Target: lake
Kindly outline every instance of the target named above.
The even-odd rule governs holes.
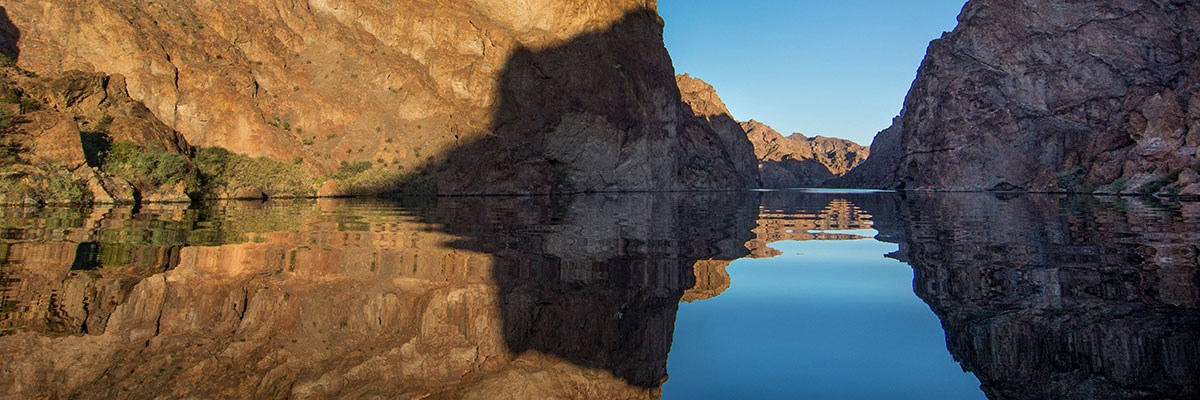
[[[1200,203],[1137,198],[1048,195],[795,190],[750,192],[593,194],[576,196],[414,198],[398,200],[310,200],[84,208],[0,208],[0,398],[293,398],[540,399],[544,398],[653,399],[801,398],[987,399],[1197,398],[1200,386]]]

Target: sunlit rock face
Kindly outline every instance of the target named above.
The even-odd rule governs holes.
[[[752,225],[754,196],[647,195],[614,197],[449,199],[402,208],[329,202],[263,205],[242,202],[205,210],[155,210],[144,214],[50,215],[33,212],[7,229],[1,268],[4,308],[0,316],[0,388],[14,398],[234,397],[238,398],[331,397],[442,398],[657,398],[666,370],[676,310],[685,289],[693,286],[692,267],[697,259],[728,260],[743,256]]]
[[[676,75],[684,111],[683,116],[682,133],[692,148],[692,152],[708,160],[694,160],[693,174],[735,173],[733,179],[748,183],[743,187],[761,187],[762,183],[755,155],[755,148],[740,125],[734,118],[712,85],[688,74]]]
[[[1018,196],[1010,198],[948,194],[929,198],[917,197],[904,202],[905,239],[900,240],[902,255],[915,269],[914,290],[942,319],[951,353],[980,380],[990,399],[1193,398],[1200,394],[1200,321],[1200,269],[1195,228],[1200,221],[1200,209],[1189,203],[1180,210],[1163,209],[1139,199],[1062,198],[1054,196]]]
[[[0,182],[6,189],[0,193],[0,204],[77,203],[133,203],[136,197],[146,201],[188,201],[184,188],[173,183],[131,182],[104,172],[99,167],[104,151],[114,141],[128,141],[143,147],[185,156],[193,150],[187,141],[160,121],[142,104],[130,98],[123,77],[73,71],[43,77],[8,65],[0,65],[0,92],[4,122],[0,129],[0,167],[5,170]],[[53,182],[65,180],[81,182],[81,195],[67,196]]]
[[[830,181],[845,174],[868,158],[870,150],[849,140],[819,136],[810,138],[802,134],[795,133],[786,137],[771,127],[760,122],[752,120],[740,123],[753,146],[760,170],[762,185],[768,188],[820,187]]]
[[[896,176],[898,184],[909,189],[1070,191],[1151,192],[1163,187],[1188,194],[1199,194],[1200,141],[1200,33],[1200,5],[1193,1],[1144,1],[1128,0],[1099,2],[971,0],[964,7],[956,29],[932,43],[905,102],[902,117],[902,150]]]
[[[681,107],[673,67],[662,41],[662,23],[654,0],[503,0],[442,1],[250,0],[193,2],[36,0],[5,3],[0,20],[0,48],[23,68],[45,75],[74,70],[123,75],[131,97],[144,103],[152,113],[196,146],[221,146],[240,153],[301,163],[322,174],[333,172],[342,161],[367,162],[391,179],[372,189],[384,192],[413,187],[413,180],[433,182],[424,188],[445,193],[535,193],[630,189],[734,188],[754,185],[753,176],[732,167],[740,161],[704,136],[683,132],[683,119],[692,117]]]

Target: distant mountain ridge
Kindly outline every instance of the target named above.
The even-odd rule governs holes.
[[[737,160],[746,159],[746,163],[738,162],[736,168],[740,173],[747,163],[753,168],[756,162],[760,186],[766,188],[782,188],[822,186],[832,179],[842,176],[867,158],[870,150],[849,140],[819,136],[811,138],[799,133],[785,136],[759,121],[736,122],[713,86],[686,73],[676,77],[684,104],[691,109],[695,122],[706,127],[691,125],[689,129],[706,129],[712,132],[709,136],[724,138],[722,147],[739,151],[730,158]],[[747,137],[749,146],[742,145],[734,136]],[[743,155],[751,146],[753,153],[752,158]]]
[[[823,186],[828,182],[845,174],[868,158],[870,149],[848,140],[821,136],[808,137],[798,132],[785,137],[768,125],[752,120],[741,123],[755,149],[755,153],[758,160],[764,187],[771,188],[806,187]]]

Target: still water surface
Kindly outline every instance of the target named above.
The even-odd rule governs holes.
[[[0,209],[0,395],[4,398],[649,398],[911,398],[915,399],[1194,398],[1200,395],[1200,266],[1200,203],[1164,203],[1153,200],[1059,196],[788,191],[784,192],[589,195],[563,197],[418,199],[403,201],[311,201],[214,204],[192,208]]]

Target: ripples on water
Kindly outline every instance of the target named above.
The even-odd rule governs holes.
[[[1193,398],[1200,395],[1200,323],[1197,255],[1200,238],[1200,203],[1164,204],[1152,200],[1028,195],[760,192],[423,199],[402,202],[316,201],[216,204],[199,208],[151,206],[140,209],[0,209],[0,391],[7,397],[142,398],[146,397],[559,398],[881,397],[1030,399],[1053,398]]]

